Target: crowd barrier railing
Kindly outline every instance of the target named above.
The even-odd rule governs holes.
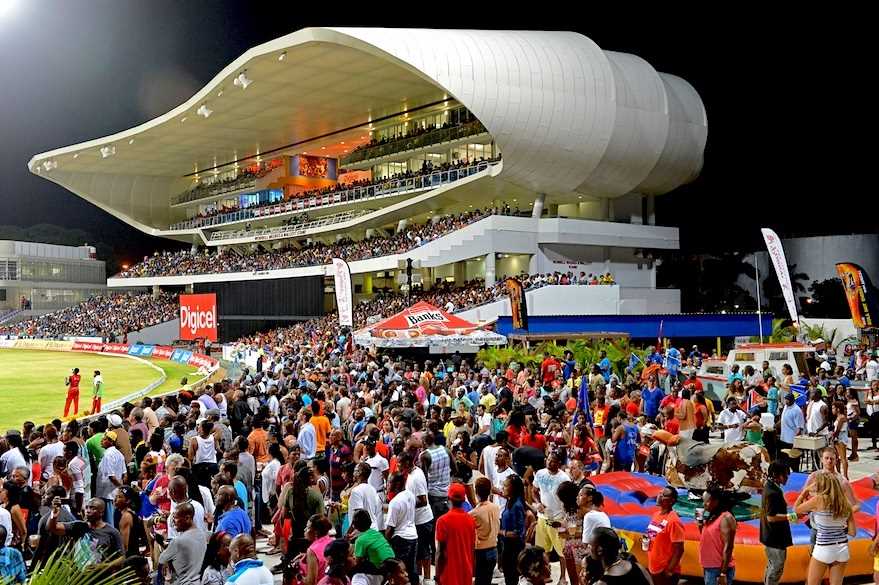
[[[434,188],[460,180],[485,170],[500,161],[484,161],[476,164],[464,167],[437,171],[413,177],[393,179],[374,185],[358,187],[340,191],[300,198],[272,205],[249,208],[208,217],[189,220],[176,223],[170,226],[170,230],[201,228],[278,215],[341,203],[372,200],[377,198],[403,194],[415,191]]]

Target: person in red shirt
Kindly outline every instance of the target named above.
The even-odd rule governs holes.
[[[472,585],[474,576],[474,565],[476,525],[473,517],[463,510],[463,503],[466,498],[466,489],[461,483],[452,483],[448,490],[448,497],[451,504],[451,510],[436,521],[436,584],[441,585]]]
[[[674,435],[678,435],[680,431],[680,423],[675,414],[675,408],[671,405],[667,405],[663,411],[665,418],[665,422],[663,426],[664,430]]]
[[[561,364],[558,359],[546,352],[544,352],[544,359],[541,364],[541,376],[544,386],[549,386],[556,377],[556,372],[561,371]]]
[[[68,387],[67,395],[64,412],[64,418],[68,417],[70,407],[73,403],[73,414],[75,417],[78,413],[79,387],[81,377],[79,373],[79,368],[73,368],[71,376],[66,378],[66,384]]]
[[[536,448],[542,451],[546,451],[546,439],[544,435],[537,432],[538,427],[536,422],[529,423],[529,432],[521,434],[521,446],[528,446]]]
[[[671,389],[671,393],[663,398],[660,404],[660,409],[664,411],[666,407],[670,405],[676,408],[681,401],[680,394],[680,388],[676,383]]]
[[[654,585],[676,585],[680,578],[681,568],[680,561],[684,551],[684,527],[673,507],[677,500],[677,490],[667,485],[657,497],[657,504],[660,509],[652,517],[644,538],[648,539],[648,569],[651,574]]]

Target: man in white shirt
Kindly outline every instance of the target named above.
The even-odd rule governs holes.
[[[193,509],[193,525],[204,533],[208,532],[207,525],[205,519],[205,510],[202,504],[197,501],[190,499],[188,495],[188,486],[186,480],[180,476],[175,476],[170,481],[168,486],[169,496],[171,501],[170,514],[170,518],[174,517],[175,511],[178,507],[186,503],[190,504]],[[178,534],[173,522],[169,522],[167,534],[169,540],[175,539]]]
[[[872,354],[866,364],[865,373],[866,371],[866,380],[871,382],[875,380],[879,380],[879,362],[874,354]]]
[[[366,451],[363,461],[369,465],[371,469],[369,479],[369,483],[384,500],[385,484],[388,475],[389,463],[383,456],[377,453],[376,448],[376,439],[370,438],[365,441]]]
[[[79,444],[74,441],[70,441],[64,445],[64,457],[67,462],[67,469],[72,479],[73,483],[71,491],[71,498],[73,501],[71,505],[72,509],[78,514],[82,509],[85,496],[85,471],[86,463],[79,455],[80,450]]]
[[[489,434],[491,429],[492,421],[492,415],[488,413],[485,405],[479,404],[477,407],[477,418],[479,426],[479,434]],[[480,384],[479,390],[485,387],[484,384]]]
[[[44,434],[47,442],[40,448],[38,458],[42,470],[41,474],[44,481],[48,479],[54,475],[54,471],[53,462],[56,457],[63,457],[64,451],[64,445],[58,439],[58,432],[53,425],[49,424],[45,426]]]
[[[425,579],[430,579],[431,561],[434,550],[434,517],[428,498],[427,480],[422,470],[414,464],[414,459],[411,451],[405,451],[398,456],[399,469],[407,476],[405,488],[415,497],[415,513],[414,518],[418,541],[416,556],[417,567],[421,570]]]
[[[96,497],[103,499],[106,505],[104,521],[112,525],[114,518],[114,511],[113,502],[117,488],[125,482],[126,468],[124,457],[116,447],[117,434],[113,431],[106,431],[100,443],[105,450],[99,465],[96,483]]]
[[[355,512],[360,509],[366,510],[369,514],[372,521],[372,528],[380,531],[384,531],[384,526],[383,507],[377,491],[368,482],[371,471],[370,467],[366,462],[361,462],[356,466],[354,474],[355,487],[351,491],[349,498],[349,514],[352,519]]]
[[[559,536],[559,528],[565,527],[563,505],[557,495],[557,490],[560,484],[566,481],[570,481],[568,474],[560,469],[560,460],[558,455],[555,451],[551,451],[548,456],[546,462],[547,467],[538,471],[534,477],[533,494],[534,500],[539,502],[536,506],[538,513],[538,518],[535,536],[535,545],[541,547],[546,551],[555,550],[560,558],[564,558],[563,553],[564,540]],[[565,582],[565,563],[560,561],[560,573],[559,582]]]
[[[304,408],[299,412],[300,430],[297,439],[301,449],[301,457],[306,460],[310,460],[314,458],[316,453],[316,431],[314,427],[310,422],[312,414],[309,409]]]
[[[743,425],[747,420],[747,416],[743,411],[739,409],[738,401],[735,397],[730,397],[727,402],[727,408],[722,411],[717,418],[717,424],[720,429],[724,430],[724,441],[727,443],[741,441],[743,436]]]
[[[503,496],[504,492],[504,485],[508,477],[516,474],[515,470],[511,467],[511,456],[506,447],[502,447],[497,450],[495,461],[495,465],[494,478],[492,482],[493,501],[499,508],[504,509],[508,500]]]
[[[406,481],[402,473],[395,473],[390,478],[388,486],[389,491],[396,494],[389,503],[385,534],[394,551],[396,558],[402,560],[406,566],[409,577],[410,583],[418,583],[418,572],[416,566],[416,557],[418,538],[415,521],[416,497],[405,488]]]

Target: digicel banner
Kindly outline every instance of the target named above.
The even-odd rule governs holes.
[[[180,295],[180,340],[191,340],[203,338],[216,342],[218,338],[217,329],[217,321],[216,293]]]

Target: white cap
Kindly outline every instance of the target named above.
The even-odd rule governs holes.
[[[107,416],[108,424],[112,427],[122,427],[122,419],[119,415],[115,414],[111,414]]]

